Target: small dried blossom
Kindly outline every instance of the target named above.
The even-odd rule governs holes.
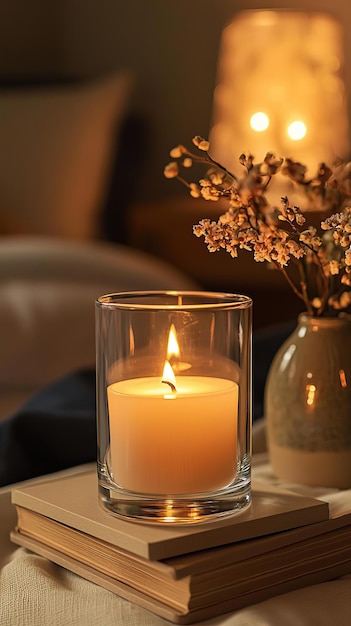
[[[191,197],[214,201],[224,199],[228,201],[227,209],[217,220],[203,219],[192,228],[196,237],[203,237],[209,252],[224,250],[236,259],[241,249],[251,251],[256,262],[265,262],[282,272],[296,295],[303,301],[309,314],[319,316],[336,315],[341,311],[351,310],[351,163],[345,163],[339,160],[331,167],[322,162],[318,167],[316,176],[307,179],[307,166],[289,159],[278,158],[269,152],[261,163],[255,163],[252,155],[240,154],[239,161],[243,168],[242,177],[236,176],[210,156],[210,142],[200,136],[195,136],[192,141],[198,152],[189,151],[184,145],[178,145],[169,152],[173,161],[164,168],[165,178],[175,178],[187,186]],[[316,208],[324,212],[323,219],[318,226],[306,223],[306,217],[299,207],[290,205],[288,197],[283,196],[276,207],[268,201],[266,194],[271,178],[279,172],[287,176],[306,194],[309,209]],[[188,169],[194,164],[202,164],[205,168],[205,175],[196,183],[187,181],[180,173],[181,167]]]
[[[206,152],[208,152],[210,146],[209,142],[200,136],[195,136],[193,139],[193,144],[200,150]]]
[[[167,164],[164,169],[164,176],[167,178],[174,178],[178,177],[179,173],[178,163],[174,162],[170,162],[172,163]]]
[[[170,154],[171,158],[179,158],[186,152],[186,148],[184,146],[180,145],[178,145],[170,151]]]
[[[190,195],[195,198],[199,198],[201,196],[201,192],[199,186],[195,183],[190,183],[189,188],[190,186]]]

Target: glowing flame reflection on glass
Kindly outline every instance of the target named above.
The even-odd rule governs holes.
[[[170,328],[168,341],[167,354],[168,359],[169,359],[173,356],[179,357],[179,346],[177,338],[176,331],[174,324],[172,324]]]

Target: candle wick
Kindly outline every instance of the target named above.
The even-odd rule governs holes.
[[[176,388],[174,384],[170,381],[164,380],[160,381],[165,384],[168,384],[170,386],[172,393],[175,393],[176,392]]]

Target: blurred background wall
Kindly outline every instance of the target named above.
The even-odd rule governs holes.
[[[127,70],[132,74],[132,87],[128,94],[127,111],[142,124],[134,126],[132,135],[127,127],[118,160],[113,194],[110,199],[109,218],[105,225],[104,236],[150,253],[173,264],[188,274],[205,288],[246,292],[255,299],[256,323],[261,325],[297,315],[302,306],[291,294],[281,273],[268,271],[264,264],[256,263],[245,251],[235,263],[225,252],[210,255],[202,241],[192,235],[192,225],[203,217],[218,217],[218,208],[203,200],[193,201],[179,183],[164,179],[163,169],[169,158],[169,149],[180,143],[189,145],[194,134],[209,135],[213,113],[213,96],[217,78],[218,58],[223,30],[240,12],[252,9],[282,9],[326,12],[339,21],[344,30],[343,42],[344,56],[342,72],[345,85],[347,111],[351,118],[351,40],[347,35],[351,18],[350,0],[319,1],[309,0],[231,0],[49,0],[3,0],[0,4],[0,85],[87,79]],[[82,186],[80,224],[84,219],[84,188],[92,177],[83,172],[76,184],[70,184],[67,193]],[[0,183],[0,231],[2,211],[12,212],[2,196]],[[70,152],[76,142],[67,127],[66,150]],[[73,210],[65,208],[68,220],[72,222],[77,202],[72,196]],[[34,223],[28,217],[23,229],[35,233]],[[2,155],[0,138],[0,173],[7,160],[6,150]],[[0,107],[0,126],[7,127],[7,121]],[[15,176],[10,186],[20,186],[24,179]],[[36,187],[42,187],[43,177],[39,167]],[[91,229],[81,229],[80,237],[91,236]],[[90,211],[101,211],[102,201],[94,204]],[[247,147],[232,145],[239,155]],[[110,121],[106,119],[103,132],[109,133]],[[31,194],[19,191],[20,202]],[[16,234],[17,225],[10,224],[10,234]],[[67,176],[61,171],[62,184],[67,184]],[[49,211],[50,193],[43,210]],[[34,146],[36,135],[32,128],[31,140]],[[21,152],[21,135],[16,148]],[[293,82],[290,90],[299,90]],[[88,173],[91,164],[84,163]],[[80,106],[84,107],[84,94]]]
[[[211,121],[213,92],[216,80],[217,57],[223,28],[239,11],[248,9],[287,8],[298,10],[327,11],[346,26],[351,20],[351,5],[348,0],[320,0],[317,7],[314,0],[208,0],[123,0],[51,0],[47,2],[43,0],[3,0],[0,5],[0,78],[47,76],[91,77],[117,69],[131,69],[135,79],[130,106],[147,120],[148,144],[147,158],[137,190],[139,198],[145,200],[159,199],[175,194],[175,186],[164,180],[162,173],[170,148],[179,143],[187,143],[194,134],[208,135]],[[345,31],[345,78],[348,96],[351,97],[351,41]]]

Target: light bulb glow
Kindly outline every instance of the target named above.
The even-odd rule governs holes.
[[[305,125],[302,121],[294,121],[294,122],[290,124],[287,131],[290,138],[295,141],[301,140],[306,135],[307,129]]]
[[[258,112],[251,116],[250,123],[251,128],[257,132],[261,132],[267,129],[269,125],[269,119],[267,115],[263,112]]]

